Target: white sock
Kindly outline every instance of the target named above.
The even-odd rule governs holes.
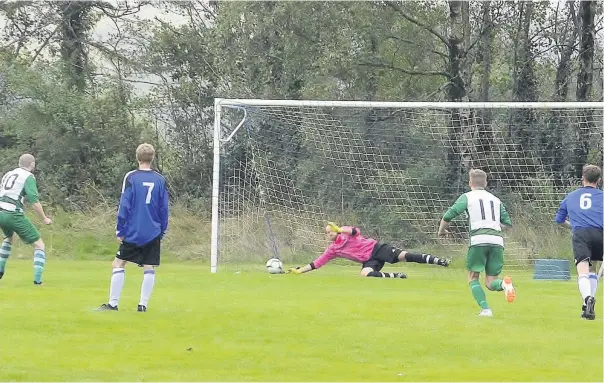
[[[589,278],[591,286],[591,296],[595,297],[598,283],[597,273],[590,273],[589,276]]]
[[[578,277],[578,284],[579,290],[584,301],[587,297],[591,296],[591,284],[587,274],[580,274]]]
[[[155,274],[154,270],[145,270],[144,272],[143,279],[141,287],[141,293],[139,305],[147,306],[148,302],[154,286],[155,278]]]
[[[113,268],[110,287],[110,293],[109,304],[112,306],[117,306],[119,301],[122,289],[124,285],[125,277],[125,268]]]

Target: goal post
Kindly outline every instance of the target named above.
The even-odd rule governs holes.
[[[563,257],[567,255],[559,247],[553,217],[561,198],[580,183],[579,169],[587,162],[603,165],[602,138],[604,122],[604,103],[598,102],[459,102],[385,102],[239,99],[215,99],[211,243],[211,273],[217,272],[219,264],[234,262],[252,262],[261,266],[270,257],[277,256],[288,262],[310,261],[326,246],[322,228],[328,220],[342,220],[342,224],[358,224],[366,234],[409,248],[435,248],[445,246],[459,253],[467,241],[465,223],[459,219],[452,227],[455,237],[445,243],[436,238],[436,229],[443,213],[459,194],[467,191],[467,170],[480,167],[489,174],[489,187],[507,206],[517,227],[508,236],[510,258]]]

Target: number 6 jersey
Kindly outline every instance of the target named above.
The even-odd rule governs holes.
[[[589,186],[578,189],[569,193],[561,203],[555,219],[558,224],[564,223],[568,216],[568,218],[573,232],[578,229],[593,228],[602,230],[604,217],[603,198],[603,193],[601,189]]]

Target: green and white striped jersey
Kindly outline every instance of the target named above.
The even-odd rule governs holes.
[[[470,242],[470,246],[491,245],[504,246],[501,223],[507,226],[512,226],[510,217],[500,199],[484,189],[475,189],[460,196],[444,215],[443,220],[449,222],[458,216],[465,212],[467,216],[469,226]]]
[[[39,197],[35,178],[32,173],[22,168],[17,168],[6,173],[0,182],[0,209],[7,211],[23,212],[23,206],[24,198],[26,198],[29,203],[34,203],[39,201]]]

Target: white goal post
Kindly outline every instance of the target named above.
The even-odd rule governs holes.
[[[602,163],[602,133],[604,125],[604,102],[384,102],[236,99],[216,98],[214,109],[212,209],[211,228],[211,272],[216,273],[224,251],[258,256],[260,265],[273,255],[287,258],[297,251],[304,253],[321,248],[322,222],[334,216],[372,223],[392,230],[373,228],[386,237],[402,234],[401,242],[430,246],[440,217],[456,193],[462,191],[465,171],[472,167],[485,168],[506,202],[517,206],[517,211],[526,212],[528,207],[545,217],[550,215],[562,195],[578,184],[576,173],[580,159]],[[529,234],[520,232],[515,239],[526,249]],[[232,248],[220,248],[223,241]],[[292,247],[290,252],[283,250],[285,246]],[[279,236],[286,230],[288,238]],[[292,239],[299,232],[300,240]]]

